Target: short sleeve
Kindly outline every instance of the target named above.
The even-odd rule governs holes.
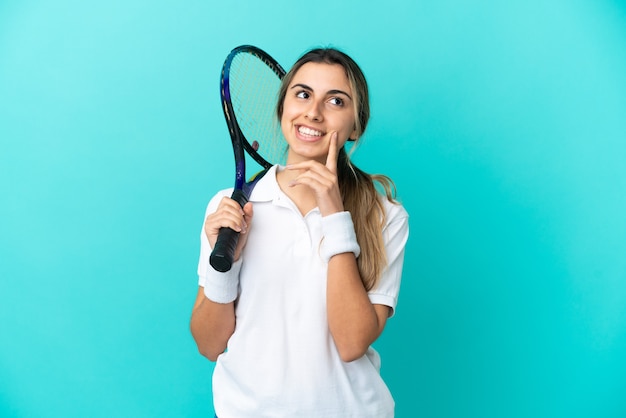
[[[387,221],[383,229],[383,236],[387,258],[387,265],[383,271],[377,285],[367,293],[371,303],[385,305],[391,307],[390,316],[394,315],[400,288],[406,243],[408,239],[409,229],[408,214],[404,208],[400,205],[386,201]]]

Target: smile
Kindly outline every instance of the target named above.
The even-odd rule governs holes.
[[[323,132],[316,130],[303,126],[298,126],[297,129],[300,134],[310,137],[319,137],[323,136]]]

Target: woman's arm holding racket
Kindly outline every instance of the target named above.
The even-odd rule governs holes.
[[[217,357],[226,350],[227,343],[235,328],[234,302],[224,303],[219,303],[207,298],[204,287],[199,287],[195,303],[193,308],[190,326],[193,337],[201,354],[212,361],[216,361]],[[247,203],[242,210],[238,203],[225,196],[220,203],[216,212],[207,216],[204,226],[204,230],[210,246],[214,247],[220,228],[227,227],[241,233],[235,253],[235,262],[239,259],[243,248],[247,240],[247,231],[252,221],[252,203]],[[223,280],[233,280],[228,277],[223,277]]]
[[[247,240],[247,234],[252,218],[252,204],[248,202],[249,195],[257,180],[263,176],[258,174],[253,181],[246,183],[245,152],[266,171],[275,163],[279,163],[284,152],[284,145],[280,138],[275,122],[274,110],[276,97],[285,71],[271,56],[254,46],[243,45],[231,50],[223,65],[220,83],[220,94],[225,117],[230,134],[235,158],[235,187],[231,198],[223,198],[214,213],[207,215],[204,230],[211,252],[209,263],[214,270],[207,272],[206,279],[198,292],[191,319],[191,331],[201,353],[213,361],[224,351],[235,326],[234,300],[237,296],[238,286],[238,273],[231,271],[232,263],[239,259]]]

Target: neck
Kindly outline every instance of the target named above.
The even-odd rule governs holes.
[[[305,215],[317,206],[317,203],[315,195],[312,189],[304,185],[299,185],[291,186],[290,182],[298,176],[302,172],[284,169],[277,173],[277,181],[280,188],[292,201],[298,208],[302,215]]]

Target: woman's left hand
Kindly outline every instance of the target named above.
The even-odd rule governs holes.
[[[311,188],[315,193],[319,210],[322,216],[327,216],[344,210],[343,203],[338,183],[337,172],[337,159],[338,155],[337,138],[337,132],[332,132],[330,138],[328,154],[325,165],[313,160],[287,165],[285,169],[292,170],[300,170],[301,172],[298,176],[289,183],[290,187],[301,185],[305,185]]]

